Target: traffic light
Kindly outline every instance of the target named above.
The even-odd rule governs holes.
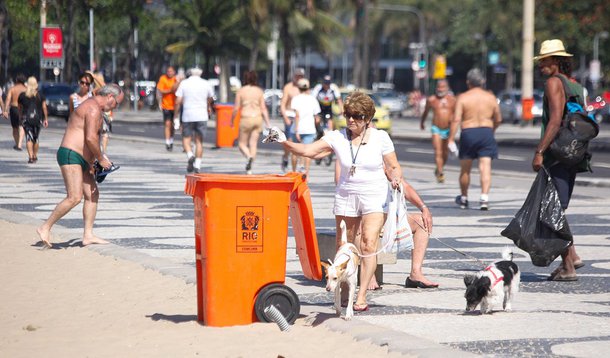
[[[420,53],[418,62],[420,70],[424,70],[426,67],[427,63],[426,58],[426,54],[424,53]]]

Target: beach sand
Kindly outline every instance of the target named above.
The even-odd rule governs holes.
[[[281,332],[275,323],[266,323],[220,328],[201,326],[196,320],[196,287],[176,277],[166,276],[132,262],[101,255],[84,247],[63,247],[44,251],[34,244],[38,241],[34,226],[15,224],[0,220],[0,270],[2,279],[0,283],[0,357],[185,357],[189,356],[220,357],[403,357],[397,353],[388,353],[387,348],[355,340],[349,335],[330,331],[310,317],[299,318],[289,332]]]

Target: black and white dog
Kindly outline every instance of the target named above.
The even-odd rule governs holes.
[[[502,261],[497,261],[478,273],[466,275],[464,278],[466,289],[465,297],[467,302],[466,311],[474,311],[479,304],[481,313],[492,313],[492,306],[502,302],[502,306],[505,311],[510,311],[512,298],[519,291],[520,277],[520,272],[517,265],[512,260],[513,254],[509,247],[505,247],[502,252]]]

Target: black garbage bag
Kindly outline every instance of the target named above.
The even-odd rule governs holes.
[[[509,224],[500,234],[514,241],[515,245],[529,254],[534,265],[544,267],[548,266],[573,243],[573,237],[559,199],[558,193],[547,171],[543,168],[539,172],[533,184],[523,205]]]

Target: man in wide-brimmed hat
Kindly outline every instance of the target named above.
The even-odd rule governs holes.
[[[551,154],[546,151],[555,138],[559,130],[566,104],[566,90],[580,94],[579,102],[584,108],[584,91],[581,85],[570,78],[572,66],[571,58],[573,55],[567,52],[561,40],[553,39],[542,42],[539,55],[534,57],[542,74],[548,78],[545,84],[543,104],[542,127],[542,137],[537,146],[532,163],[533,170],[537,171],[544,166],[548,171],[557,189],[562,207],[567,209],[572,193],[577,173],[589,170],[586,162],[570,167],[558,162]],[[571,245],[562,255],[562,264],[550,274],[549,280],[558,281],[577,281],[576,270],[584,265],[575,250],[575,246]]]

